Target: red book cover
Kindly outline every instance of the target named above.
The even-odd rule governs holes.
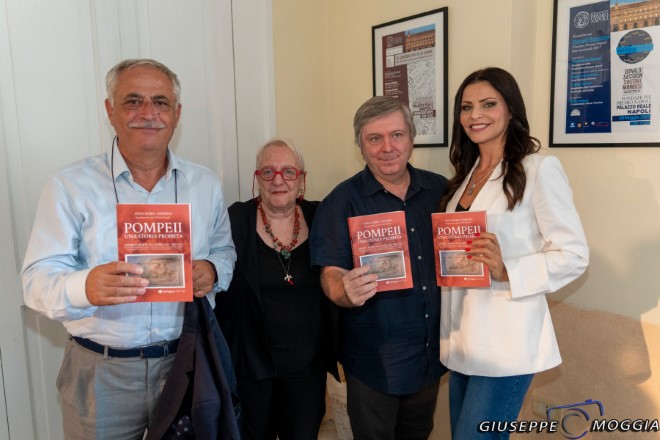
[[[466,241],[476,239],[476,234],[487,231],[487,216],[485,211],[470,211],[466,212],[444,213],[432,213],[432,222],[434,234],[434,245],[436,264],[437,286],[474,287],[482,287],[491,285],[490,273],[486,265],[467,258],[466,248],[472,247]]]
[[[137,298],[136,302],[189,302],[193,300],[192,277],[191,227],[191,204],[117,204],[118,260],[140,265],[144,270],[142,276],[148,279],[150,283],[145,294]]]
[[[413,284],[406,226],[405,213],[400,211],[353,217],[348,218],[354,267],[370,265],[370,273],[378,274],[378,291],[386,291],[412,288]]]

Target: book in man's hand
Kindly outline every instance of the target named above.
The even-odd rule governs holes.
[[[444,213],[432,213],[433,236],[436,264],[437,286],[474,287],[483,287],[492,285],[488,265],[468,259],[465,249],[472,247],[466,241],[477,239],[476,234],[487,231],[487,216],[485,211],[468,211],[464,212]]]
[[[352,217],[348,218],[354,267],[360,267],[366,265],[370,267],[369,273],[375,273],[378,277],[378,292],[412,288],[413,284],[406,227],[405,213],[401,211],[383,213]]]
[[[191,204],[117,204],[118,260],[140,265],[144,271],[140,276],[149,279],[149,284],[144,295],[138,295],[136,302],[188,302],[193,301],[191,235]]]

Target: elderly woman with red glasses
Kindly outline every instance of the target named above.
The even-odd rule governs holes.
[[[310,267],[308,236],[317,204],[303,199],[306,175],[302,154],[286,139],[273,139],[264,145],[257,154],[253,183],[259,195],[246,202],[238,202],[229,207],[232,235],[238,258],[229,290],[217,296],[216,314],[231,351],[238,381],[238,393],[241,400],[243,439],[316,439],[325,410],[325,392],[326,370],[336,374],[336,362],[330,336],[330,305],[321,288],[318,269]]]

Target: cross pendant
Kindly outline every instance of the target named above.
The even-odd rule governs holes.
[[[292,280],[294,278],[291,275],[287,274],[286,275],[284,278],[284,280],[288,283],[292,285],[294,284]]]

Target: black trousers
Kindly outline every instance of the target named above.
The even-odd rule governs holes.
[[[433,428],[433,418],[436,405],[440,380],[425,386],[419,391],[413,394],[400,396],[383,393],[368,386],[354,377],[347,374],[347,410],[355,440],[427,440]]]
[[[241,400],[243,440],[275,440],[278,436],[280,440],[306,440],[317,439],[319,430],[325,411],[325,396],[326,372],[322,369],[315,370],[288,376],[258,381],[238,380],[238,393]]]

